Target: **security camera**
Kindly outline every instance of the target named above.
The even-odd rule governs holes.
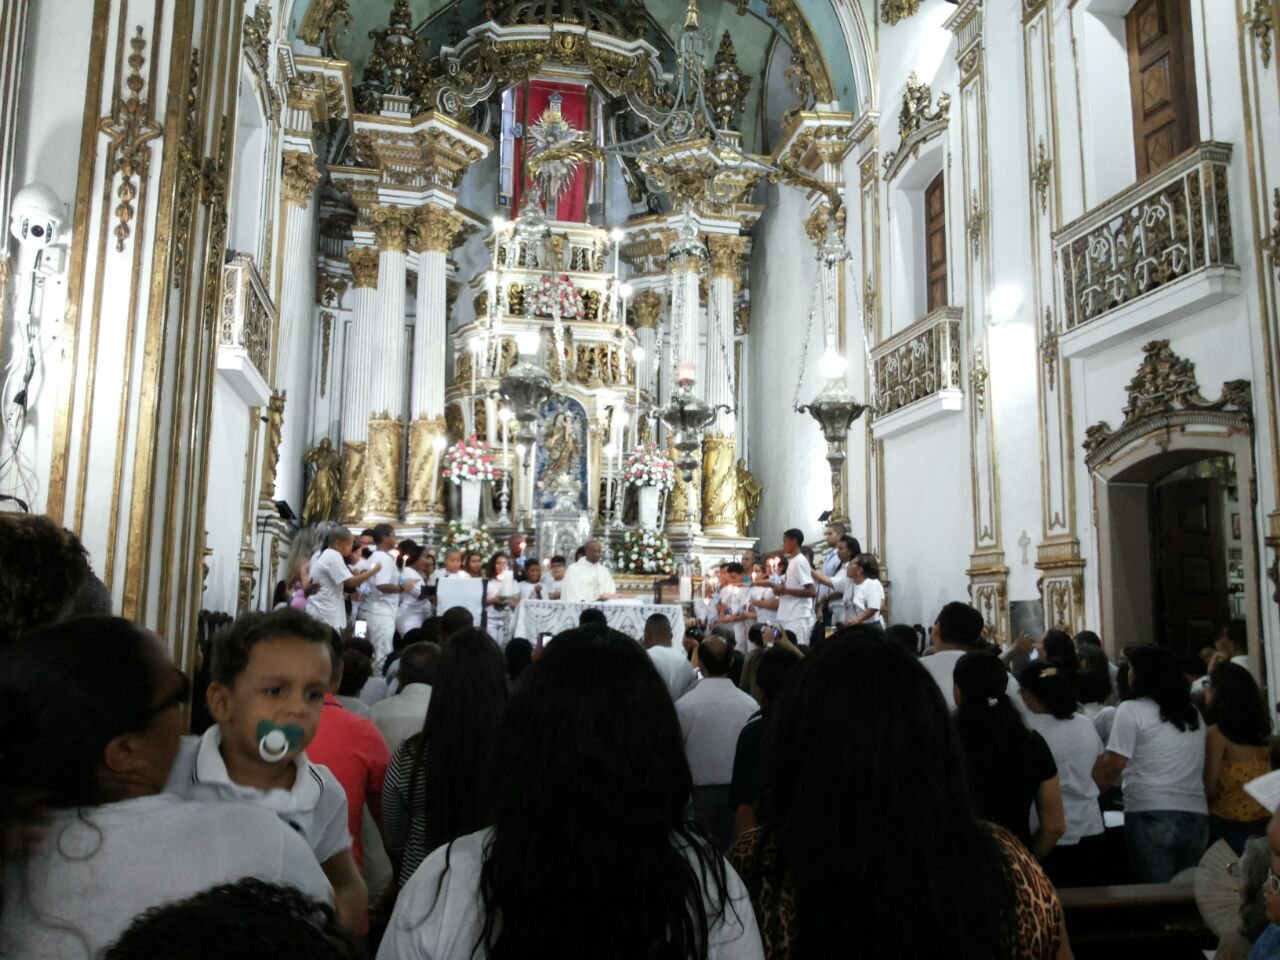
[[[33,269],[41,251],[57,243],[65,225],[65,214],[62,204],[57,195],[50,187],[41,183],[32,183],[20,189],[13,198],[10,228],[11,235],[18,241],[20,250],[19,263],[21,269]]]

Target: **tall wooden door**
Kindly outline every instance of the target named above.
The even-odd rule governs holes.
[[[1193,653],[1214,641],[1215,627],[1229,618],[1223,526],[1223,492],[1219,479],[1182,479],[1155,488],[1153,543],[1156,555],[1156,639],[1177,654]],[[1125,642],[1142,642],[1144,638],[1133,638]]]
[[[945,220],[945,199],[944,174],[940,173],[925,190],[925,221],[927,288],[927,311],[931,312],[939,307],[947,305],[947,254]]]
[[[1128,51],[1137,171],[1139,180],[1157,171],[1199,140],[1194,61],[1188,0],[1137,0],[1125,19]]]

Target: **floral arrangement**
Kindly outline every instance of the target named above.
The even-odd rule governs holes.
[[[557,317],[568,319],[584,319],[586,311],[582,292],[577,289],[565,273],[556,278],[551,275],[544,275],[539,283],[527,292],[528,308],[531,315]]]
[[[454,484],[460,484],[465,481],[476,481],[495,480],[499,472],[494,464],[494,459],[487,442],[473,434],[466,439],[458,441],[445,452],[442,474]]]
[[[457,548],[465,553],[472,552],[478,553],[487,561],[497,550],[496,541],[484,526],[471,526],[459,520],[453,520],[447,524],[442,539],[443,546],[447,549]]]
[[[628,528],[623,531],[619,556],[622,570],[627,573],[668,575],[674,571],[674,556],[667,537],[660,532],[642,528],[638,529]]]
[[[652,443],[635,446],[628,455],[624,465],[623,478],[628,485],[639,487],[652,486],[670,492],[675,486],[675,465],[669,457]]]

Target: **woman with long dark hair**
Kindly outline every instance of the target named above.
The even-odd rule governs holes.
[[[872,627],[846,629],[818,647],[791,670],[778,699],[766,742],[759,828],[743,835],[734,848],[734,862],[752,896],[769,960],[934,960],[939,957],[987,960],[994,957],[1047,958],[1069,955],[1060,905],[1044,873],[1011,834],[999,827],[980,822],[972,804],[964,752],[939,688],[919,661]]]
[[[956,708],[955,722],[973,773],[973,785],[979,816],[1012,832],[1038,859],[1044,860],[1064,834],[1066,825],[1058,772],[1052,752],[1041,735],[1028,727],[1008,694],[1008,674],[999,658],[989,652],[970,652],[957,661],[954,673]],[[1034,804],[1039,823],[1033,834],[1030,827],[1030,812]]]
[[[1211,674],[1205,688],[1207,713],[1206,749],[1204,780],[1210,815],[1210,843],[1223,838],[1241,855],[1246,840],[1266,834],[1268,812],[1243,790],[1246,783],[1269,772],[1271,768],[1269,743],[1272,727],[1269,711],[1256,682],[1244,666],[1228,662],[1220,665]]]
[[[146,909],[249,875],[298,887],[312,896],[331,901],[329,884],[306,842],[267,808],[248,804],[186,802],[162,792],[176,757],[183,724],[180,705],[188,698],[188,680],[169,660],[158,638],[123,619],[85,617],[26,634],[24,643],[9,646],[0,662],[0,954],[24,959],[94,957]]]
[[[431,854],[401,893],[378,956],[384,960],[488,958],[609,958],[613,960],[758,960],[763,956],[751,906],[741,882],[701,831],[684,817],[692,786],[679,725],[666,687],[637,643],[609,628],[588,627],[559,634],[516,686],[499,737],[493,763],[494,828],[463,837]]]
[[[1153,646],[1137,646],[1127,650],[1132,696],[1118,706],[1106,750],[1095,767],[1094,778],[1103,792],[1120,780],[1124,796],[1126,844],[1135,880],[1140,883],[1166,883],[1181,870],[1197,865],[1207,845],[1209,825],[1203,774],[1205,759],[1205,727],[1190,697],[1189,683],[1172,654]]]
[[[398,881],[403,886],[431,850],[489,824],[493,797],[484,785],[488,759],[507,700],[505,659],[493,639],[481,629],[467,628],[453,635],[442,644],[422,732],[408,739],[394,753],[384,781],[382,798],[384,842]]]
[[[1033,662],[1018,675],[1023,700],[1029,711],[1027,725],[1042,737],[1051,750],[1057,770],[1066,830],[1042,864],[1057,888],[1102,884],[1100,847],[1104,831],[1098,788],[1092,777],[1094,765],[1103,751],[1103,744],[1093,724],[1085,715],[1076,712],[1076,699],[1071,675],[1053,660]]]

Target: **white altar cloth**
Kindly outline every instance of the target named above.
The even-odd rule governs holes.
[[[665,615],[672,626],[673,635],[677,638],[683,637],[684,614],[679,605],[661,605],[631,601],[572,602],[526,599],[517,606],[515,628],[512,635],[534,641],[542,633],[556,634],[578,626],[580,615],[585,608],[602,609],[609,626],[639,641],[643,640],[645,623],[648,617],[656,613]]]

